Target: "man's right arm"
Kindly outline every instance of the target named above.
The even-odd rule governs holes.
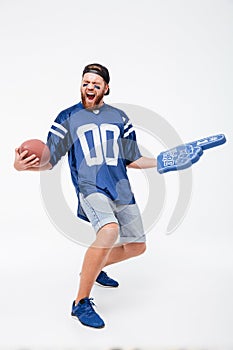
[[[15,151],[15,157],[14,164],[14,168],[19,171],[27,171],[25,170],[32,171],[39,171],[48,170],[52,168],[52,165],[49,163],[43,166],[39,166],[39,159],[36,155],[32,155],[28,157],[26,157],[28,151],[25,151],[20,154],[19,152],[19,148],[16,148]]]
[[[44,166],[39,166],[39,160],[35,155],[27,156],[27,151],[19,153],[19,148],[16,148],[15,153],[15,157],[14,166],[16,170],[21,171],[29,170],[34,171],[40,171],[52,169],[64,155],[68,152],[71,147],[73,143],[71,135],[69,131],[70,127],[70,123],[71,113],[70,108],[59,113],[52,125],[50,129],[48,134],[46,143],[50,151],[50,162]]]

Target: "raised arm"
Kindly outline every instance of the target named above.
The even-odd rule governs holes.
[[[151,158],[143,156],[139,158],[136,161],[132,162],[128,165],[128,168],[141,169],[152,168],[157,167],[157,162],[156,158]]]

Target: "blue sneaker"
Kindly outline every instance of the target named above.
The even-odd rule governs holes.
[[[105,273],[107,272],[101,271],[98,276],[95,283],[100,285],[104,287],[111,287],[115,288],[119,286],[119,283],[111,278]]]
[[[96,305],[92,302],[93,298],[89,298],[85,298],[80,300],[78,304],[76,305],[75,306],[75,301],[73,302],[71,315],[77,317],[78,319],[83,325],[88,326],[94,328],[103,328],[105,325],[104,321],[101,318],[95,311],[93,307]]]

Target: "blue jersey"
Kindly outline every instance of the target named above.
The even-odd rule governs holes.
[[[126,166],[142,156],[137,145],[135,131],[127,115],[121,110],[106,104],[95,110],[89,110],[84,108],[81,102],[59,113],[48,134],[47,143],[51,153],[50,163],[55,166],[60,159],[68,152],[68,159],[73,183],[78,197],[80,192],[85,196],[95,192],[99,192],[104,194],[113,200],[118,204],[132,204],[136,202],[128,179]],[[78,216],[83,219],[88,220],[80,205],[78,207]]]

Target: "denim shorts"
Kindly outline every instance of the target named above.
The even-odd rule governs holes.
[[[142,221],[140,212],[137,204],[132,204],[122,205],[117,204],[108,197],[101,193],[93,193],[85,197],[80,193],[80,203],[85,213],[93,227],[96,232],[105,225],[109,223],[117,223],[119,226],[119,243],[145,242],[146,240]]]

